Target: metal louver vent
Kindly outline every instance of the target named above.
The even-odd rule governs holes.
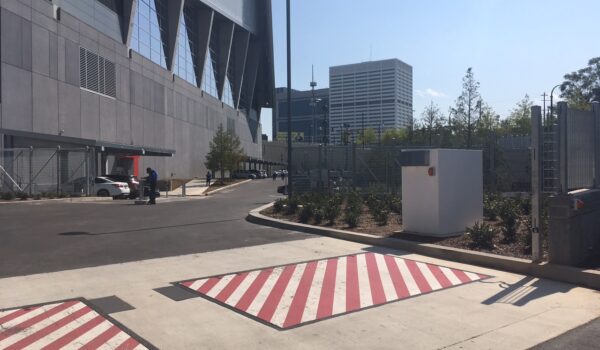
[[[80,49],[80,84],[81,88],[111,97],[116,98],[116,68],[115,63],[108,60],[82,47]]]

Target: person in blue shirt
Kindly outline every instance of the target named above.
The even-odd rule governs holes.
[[[158,176],[155,170],[154,170],[149,167],[146,170],[146,171],[148,175],[146,180],[148,183],[150,188],[149,195],[149,199],[150,197],[148,204],[151,205],[155,205],[156,203],[155,198],[156,200],[156,191]]]

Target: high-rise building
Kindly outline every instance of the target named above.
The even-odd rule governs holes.
[[[292,137],[294,142],[307,142],[322,143],[327,142],[328,132],[329,131],[328,122],[329,89],[319,89],[303,91],[293,90],[291,91],[292,103]],[[287,140],[288,121],[287,116],[288,115],[287,88],[276,88],[276,95],[277,104],[273,120],[273,139],[281,141]]]
[[[385,130],[409,127],[413,117],[413,108],[412,67],[397,59],[384,60],[330,67],[330,116],[331,138],[332,142],[337,143],[341,142],[343,133],[347,132],[355,137],[361,133],[363,129],[371,128],[381,135]]]
[[[138,168],[154,167],[162,178],[172,175],[181,178],[201,177],[206,171],[204,163],[209,144],[220,125],[238,134],[247,155],[253,158],[262,158],[260,108],[273,106],[274,83],[271,0],[12,0],[1,2],[1,49],[0,154],[9,154],[11,150],[43,147],[62,150],[61,159],[68,159],[67,149],[85,149],[91,152],[92,175],[111,171],[120,158],[134,158]],[[3,171],[15,175],[19,169],[11,154],[4,157]],[[71,175],[66,172],[60,181],[68,181]]]

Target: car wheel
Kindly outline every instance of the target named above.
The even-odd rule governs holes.
[[[106,197],[110,196],[110,194],[108,190],[102,189],[97,192],[97,196],[102,197]]]

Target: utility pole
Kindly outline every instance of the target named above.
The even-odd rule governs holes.
[[[291,92],[292,86],[291,63],[291,19],[290,0],[286,0],[286,5],[287,48],[287,101],[288,123],[287,138],[288,164],[287,168],[288,168],[288,195],[291,199],[293,192],[293,179],[292,156],[292,115]]]
[[[365,120],[364,122],[365,115],[363,111],[362,116],[362,142],[363,150],[365,147]]]
[[[543,99],[543,120],[546,120],[547,115],[546,111],[546,107],[547,95],[545,91],[542,95]]]
[[[316,112],[316,103],[315,92],[315,88],[317,84],[314,79],[314,65],[312,65],[312,79],[310,83],[310,85],[312,92],[311,104],[312,108],[312,141],[314,144],[316,137],[316,127],[315,123],[316,116],[315,118]]]

